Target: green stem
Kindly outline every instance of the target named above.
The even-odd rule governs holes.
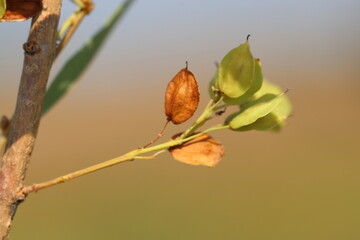
[[[82,0],[73,0],[73,2],[81,8],[84,8],[85,6],[85,5]]]
[[[31,185],[23,188],[20,194],[25,195],[25,196],[32,192],[35,192],[42,189],[65,182],[72,179],[106,168],[123,162],[130,161],[136,159],[153,159],[159,154],[165,152],[169,148],[173,146],[179,145],[185,142],[189,141],[206,133],[218,130],[229,128],[229,125],[217,125],[202,132],[197,134],[192,135],[188,137],[184,138],[178,137],[180,138],[169,140],[169,141],[152,147],[136,149],[127,153],[123,155],[95,165],[73,172],[59,177],[45,182]],[[159,151],[151,156],[139,156],[153,151]]]
[[[204,111],[191,127],[186,131],[182,134],[180,138],[184,138],[192,134],[193,133],[205,123],[214,112],[218,105],[222,102],[223,98],[223,96],[221,96],[215,104],[213,100],[210,100],[206,107]]]

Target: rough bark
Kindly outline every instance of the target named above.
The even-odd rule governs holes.
[[[6,149],[0,163],[0,239],[7,239],[11,223],[18,205],[23,199],[18,193],[23,185],[26,171],[33,150],[40,121],[42,108],[49,74],[56,52],[56,36],[58,23],[60,14],[61,0],[43,0],[43,8],[39,14],[33,18],[29,35],[28,40],[23,46],[25,53],[23,68],[15,111],[11,121]]]

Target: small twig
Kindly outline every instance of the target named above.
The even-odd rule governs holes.
[[[215,110],[222,101],[222,95],[219,100],[214,103],[213,100],[210,100],[203,113],[188,130],[187,130],[179,137],[175,139],[172,139],[164,143],[151,147],[147,147],[149,144],[145,147],[136,149],[116,158],[85,168],[45,182],[24,187],[19,191],[17,195],[24,197],[31,193],[57,184],[62,183],[93,172],[124,162],[129,161],[136,159],[154,159],[158,155],[164,152],[171,147],[175,146],[180,145],[197,137],[209,132],[224,129],[229,128],[229,125],[218,125],[208,129],[196,134],[193,134],[195,130],[202,126],[214,112]],[[153,140],[150,144],[157,140],[161,136],[169,121],[164,125],[164,126],[158,137]],[[156,153],[150,156],[141,156],[149,152],[153,152],[156,151]]]
[[[148,156],[137,156],[133,158],[135,159],[152,159],[156,158],[156,156],[160,155],[162,153],[167,152],[167,150],[163,150],[159,151],[152,155]]]
[[[168,150],[168,148],[179,145],[191,140],[204,134],[210,132],[229,128],[229,125],[219,125],[208,129],[200,133],[192,135],[188,137],[184,138],[178,137],[180,138],[169,140],[169,141],[152,147],[139,149],[134,150],[116,158],[91,166],[81,170],[76,171],[54,179],[41,183],[35,184],[22,188],[18,194],[18,196],[22,196],[24,197],[33,192],[62,183],[96,171],[118,164],[123,162],[130,161],[137,159],[153,159],[160,154]],[[140,156],[153,151],[157,151],[156,153],[150,156]]]
[[[83,0],[71,0],[80,7],[85,7],[85,1]]]
[[[75,0],[77,1],[73,1],[78,5],[78,9],[65,21],[59,32],[59,38],[61,38],[60,42],[57,48],[56,56],[58,56],[62,50],[67,44],[82,21],[86,15],[87,15],[93,10],[94,6],[92,2],[92,0]]]
[[[152,140],[147,144],[142,147],[143,148],[145,148],[151,145],[162,137],[165,130],[170,121],[171,120],[167,120],[162,129],[154,139]]]

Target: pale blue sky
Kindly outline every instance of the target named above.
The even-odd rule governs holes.
[[[91,70],[87,71],[80,87],[91,89],[101,87],[112,89],[115,83],[124,84],[131,87],[141,86],[150,87],[164,86],[168,80],[187,60],[190,64],[190,68],[197,73],[201,85],[204,89],[208,80],[214,73],[214,61],[218,61],[232,48],[244,41],[247,34],[251,34],[250,42],[254,56],[261,58],[266,76],[287,86],[315,82],[333,81],[340,78],[351,83],[356,83],[359,77],[360,49],[360,1],[352,0],[308,0],[304,1],[282,0],[237,1],[233,0],[214,1],[204,0],[191,1],[181,0],[163,1],[157,0],[137,0],[113,34],[92,66]],[[30,21],[20,23],[1,23],[0,67],[2,74],[0,95],[6,95],[9,91],[14,94],[17,88],[22,62],[22,45],[25,41]],[[95,1],[96,7],[89,17],[85,19],[79,30],[54,67],[52,76],[70,55],[76,49],[98,29],[110,13],[121,1]],[[64,1],[63,15],[69,15],[75,7],[70,1]]]

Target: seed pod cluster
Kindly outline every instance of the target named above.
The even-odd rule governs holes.
[[[200,96],[197,82],[193,73],[189,71],[186,67],[178,72],[175,76],[169,83],[166,90],[165,99],[165,112],[167,119],[175,124],[181,124],[187,120],[193,115],[196,110],[198,106]]]

